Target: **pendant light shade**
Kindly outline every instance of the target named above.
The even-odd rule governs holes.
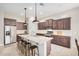
[[[27,20],[26,16],[26,12],[27,8],[24,8],[25,12],[25,21],[24,25],[28,25],[27,24],[26,18]]]
[[[34,22],[39,22],[37,18],[37,3],[35,3],[35,20],[32,21]]]

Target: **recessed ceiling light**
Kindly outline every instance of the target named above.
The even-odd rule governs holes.
[[[43,12],[40,12],[40,15],[43,15]]]
[[[34,8],[30,7],[29,9],[32,10]]]
[[[19,14],[22,16],[24,16],[24,13]]]

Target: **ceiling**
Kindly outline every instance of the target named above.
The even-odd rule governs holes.
[[[65,11],[79,6],[79,4],[77,3],[45,3],[42,5],[41,6],[39,2],[37,5],[37,12],[38,18],[41,18],[49,16],[54,14],[57,13]],[[5,12],[15,13],[17,15],[21,17],[24,16],[24,8],[27,8],[27,12],[25,13],[27,13],[27,17],[31,16],[29,17],[34,16],[34,9],[35,11],[34,7],[34,3],[0,3],[0,10],[4,11]]]

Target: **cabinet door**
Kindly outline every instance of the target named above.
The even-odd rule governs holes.
[[[70,30],[71,28],[70,18],[67,18],[63,20],[64,26],[65,31],[66,30]]]
[[[5,25],[16,26],[16,21],[17,20],[13,19],[4,18],[4,23]]]
[[[42,22],[38,23],[38,29],[41,30],[42,28],[42,23],[40,23]]]
[[[52,30],[53,26],[52,23],[53,25],[53,19],[49,19],[48,21],[47,19],[47,27],[50,27]]]
[[[42,22],[38,23],[38,29],[41,30],[46,29],[46,22]]]
[[[45,29],[46,25],[45,26],[45,22],[40,23],[42,24],[42,29]]]
[[[49,25],[47,24],[49,24],[47,20],[45,23],[45,29],[47,29]]]
[[[58,29],[58,27],[57,20],[53,20],[53,29]]]
[[[10,25],[15,26],[16,25],[16,21],[15,20],[11,20],[10,23]]]
[[[57,25],[58,23],[58,28],[59,30],[63,30],[64,28],[64,24],[62,19],[60,19],[59,21],[58,19]]]
[[[47,27],[47,22],[44,22],[44,28],[46,31]]]
[[[41,24],[41,30],[45,29],[43,28],[44,26],[42,21]]]
[[[7,25],[9,25],[10,22],[7,22],[7,20],[4,20],[4,24]]]
[[[40,31],[40,23],[38,23],[38,28]]]
[[[25,30],[26,29],[24,25],[24,23],[20,22],[15,23],[18,25],[16,25],[17,29],[18,30]]]

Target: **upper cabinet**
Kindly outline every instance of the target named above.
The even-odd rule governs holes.
[[[14,19],[4,18],[4,25],[16,26],[16,19]]]
[[[57,20],[50,19],[45,22],[42,22],[38,23],[38,29],[40,30],[47,29],[49,27],[54,30],[70,30],[71,28],[71,18],[69,16],[68,18],[56,19]]]
[[[18,30],[26,30],[27,29],[27,25],[26,27],[23,22],[16,22],[17,31]]]
[[[40,23],[42,22],[38,23],[38,29],[41,30],[42,28],[42,23]]]
[[[46,22],[41,22],[39,23],[38,24],[38,28],[39,30],[43,30],[46,29]]]
[[[57,29],[60,30],[70,30],[71,28],[70,18],[71,19],[70,17],[67,18],[57,19]]]
[[[52,27],[53,21],[54,20],[50,19],[45,22],[39,22],[38,25],[38,29],[41,30],[47,29],[48,27],[52,28],[53,26]]]
[[[57,20],[53,20],[52,28],[54,29],[58,29],[58,23],[57,25],[58,21]]]
[[[70,30],[71,28],[71,18],[66,18],[63,20],[64,26],[65,31],[66,30]]]
[[[46,28],[53,28],[53,24],[52,26],[53,22],[53,19],[49,19],[45,22],[47,23]]]

